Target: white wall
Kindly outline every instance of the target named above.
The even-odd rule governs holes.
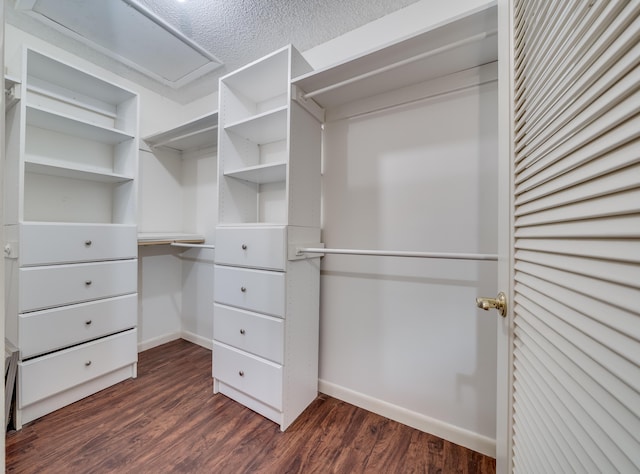
[[[139,247],[139,268],[144,277],[140,282],[141,305],[139,313],[140,331],[140,349],[144,350],[167,341],[181,337],[210,348],[213,335],[212,328],[213,250],[205,249],[186,250],[168,246]],[[186,153],[182,156],[178,153],[165,150],[140,151],[139,228],[141,232],[186,232],[204,235],[207,243],[215,242],[215,226],[217,222],[217,156],[215,150],[208,150]]]
[[[414,413],[405,422],[485,452],[491,452],[495,431],[496,319],[476,310],[475,297],[496,294],[496,263],[352,256],[325,256],[321,266],[320,373],[322,390],[361,405],[376,401],[370,408],[395,418],[404,409]],[[452,97],[326,125],[323,193],[323,241],[327,247],[478,253],[497,253],[497,191],[492,179],[497,170],[497,87],[495,83],[462,92]],[[465,440],[462,429],[477,434],[477,439]]]

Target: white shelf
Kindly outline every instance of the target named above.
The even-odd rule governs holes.
[[[264,144],[286,139],[287,134],[287,112],[288,108],[286,105],[231,124],[224,127],[224,130],[232,132],[256,144]]]
[[[27,105],[27,124],[45,129],[59,132],[68,135],[112,145],[120,143],[134,138],[134,136],[112,128],[103,127],[98,125],[78,120],[72,117],[49,110],[38,107]]]
[[[258,184],[262,184],[280,182],[286,180],[286,162],[281,162],[279,163],[271,163],[230,171],[224,173],[225,176],[243,180]]]
[[[329,67],[305,74],[293,79],[292,83],[303,91],[306,98],[310,98],[324,108],[329,108],[447,75],[492,62],[497,61],[497,8],[494,1],[481,8],[442,24],[437,25],[420,33]]]
[[[215,111],[167,131],[154,134],[144,138],[148,146],[152,148],[167,148],[182,152],[217,147],[218,112]]]
[[[107,104],[117,105],[135,97],[136,94],[83,71],[30,49],[28,53],[27,77],[40,79],[63,90],[72,91],[73,95],[81,94]]]
[[[131,181],[135,178],[129,176],[113,173],[87,169],[87,168],[64,165],[52,161],[38,160],[25,161],[25,171],[33,173],[46,175],[108,183],[119,183]]]

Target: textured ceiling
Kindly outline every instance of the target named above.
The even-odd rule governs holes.
[[[7,21],[28,32],[42,38],[172,99],[184,103],[213,92],[217,87],[217,78],[222,75],[290,43],[302,52],[413,3],[419,0],[183,0],[137,0],[143,5],[217,57],[224,63],[223,67],[177,90],[171,89],[108,57],[100,54],[23,14],[11,9],[7,13]]]

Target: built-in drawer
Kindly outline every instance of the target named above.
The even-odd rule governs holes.
[[[39,311],[24,313],[19,316],[19,345],[23,359],[50,352],[135,327],[137,323],[137,308],[138,302],[137,293],[133,294]]]
[[[133,293],[137,293],[137,259],[118,261],[47,266],[43,267],[29,267],[20,269],[19,304],[19,311],[24,312],[44,309],[52,307]]]
[[[214,339],[237,348],[281,364],[283,360],[284,331],[282,319],[259,314],[214,303],[213,333]]]
[[[214,342],[213,347],[213,377],[278,410],[282,410],[282,366],[222,344]]]
[[[286,243],[286,227],[217,227],[216,232],[216,247],[215,262],[219,264],[278,270],[284,270],[287,256]]]
[[[28,223],[20,225],[20,263],[23,266],[37,265],[137,258],[137,235],[136,226],[128,225],[104,224]]]
[[[19,376],[20,386],[18,403],[21,408],[103,375],[136,362],[137,358],[137,340],[136,329],[128,331],[77,346],[23,362],[19,363]]]
[[[215,265],[214,270],[214,300],[219,303],[284,318],[285,306],[285,273],[261,270],[254,270],[227,266]]]

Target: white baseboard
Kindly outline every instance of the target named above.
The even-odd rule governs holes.
[[[319,380],[319,391],[325,394],[352,404],[359,407],[401,423],[436,436],[491,457],[496,458],[496,440],[427,416],[369,396],[323,380]]]
[[[172,341],[181,338],[182,334],[179,332],[174,332],[151,339],[144,341],[138,343],[138,352],[142,352],[152,348]]]
[[[205,338],[201,336],[188,331],[182,331],[180,337],[185,340],[191,342],[207,349],[212,350],[212,340]]]

